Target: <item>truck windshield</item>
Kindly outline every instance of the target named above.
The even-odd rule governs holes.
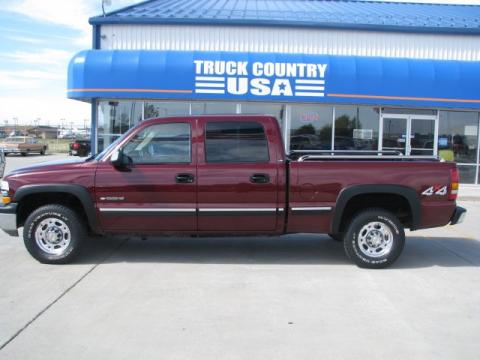
[[[8,143],[23,143],[25,142],[25,138],[21,137],[12,137],[5,139],[5,142]]]

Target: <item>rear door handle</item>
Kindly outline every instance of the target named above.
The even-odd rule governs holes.
[[[194,181],[194,176],[193,174],[185,173],[180,173],[182,174],[177,174],[175,178],[176,183],[193,183]]]
[[[270,178],[268,174],[253,174],[250,178],[250,182],[255,183],[268,183],[270,182]]]

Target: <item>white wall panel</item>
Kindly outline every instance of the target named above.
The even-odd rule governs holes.
[[[426,59],[480,61],[480,36],[433,34],[421,34],[321,29],[253,27],[171,25],[101,25],[101,49],[112,49],[183,50],[251,52],[294,53],[336,55],[372,56]]]

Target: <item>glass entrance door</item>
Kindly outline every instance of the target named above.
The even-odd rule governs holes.
[[[415,156],[432,156],[436,155],[436,137],[437,139],[435,128],[436,122],[436,118],[433,119],[429,118],[424,119],[422,118],[417,118],[412,116],[410,122],[411,120],[410,137],[410,155]]]
[[[418,115],[384,114],[381,118],[381,138],[379,150],[387,150],[398,151],[407,156],[437,156],[438,125],[438,121],[436,116],[428,115]]]
[[[382,138],[380,143],[382,147],[380,150],[387,150],[398,151],[402,153],[403,155],[407,155],[407,140],[406,142],[408,123],[408,116],[385,115],[381,120],[383,125]]]

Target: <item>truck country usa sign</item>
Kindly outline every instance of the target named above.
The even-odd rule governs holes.
[[[203,60],[194,60],[195,72],[195,94],[219,94],[263,96],[308,97],[325,97],[325,77],[327,69],[327,64],[304,63],[276,62],[221,61]]]

